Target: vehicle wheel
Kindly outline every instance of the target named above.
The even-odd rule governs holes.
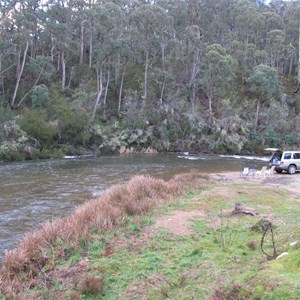
[[[290,165],[288,168],[288,173],[291,174],[295,174],[296,172],[296,166],[294,165]]]
[[[280,169],[276,170],[275,168],[276,173],[280,174],[284,171],[282,170],[278,170]]]

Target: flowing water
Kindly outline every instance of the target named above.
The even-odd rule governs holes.
[[[148,175],[168,179],[176,174],[196,169],[204,173],[227,171],[237,171],[246,166],[255,166],[259,168],[265,163],[259,159],[235,157],[225,157],[214,155],[198,155],[192,156],[181,154],[136,154],[134,155],[76,158],[68,158],[57,160],[47,160],[6,163],[0,163],[0,261],[4,254],[5,249],[10,249],[14,247],[26,232],[32,231],[45,221],[68,214],[77,206],[92,198],[100,196],[104,190],[112,185],[125,182],[135,175]]]

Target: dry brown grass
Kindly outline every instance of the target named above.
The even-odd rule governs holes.
[[[249,241],[246,243],[247,247],[251,250],[256,250],[257,248],[257,242],[253,240],[252,240],[250,241]]]
[[[44,273],[51,270],[55,267],[56,261],[62,258],[64,250],[70,247],[78,248],[81,241],[89,241],[92,237],[92,230],[96,228],[103,232],[118,225],[118,221],[121,216],[142,214],[154,208],[159,204],[185,192],[192,187],[196,188],[199,183],[199,176],[194,172],[187,174],[178,175],[169,181],[154,178],[147,176],[137,176],[131,179],[127,184],[117,185],[110,188],[106,191],[102,197],[89,201],[75,210],[74,214],[44,224],[40,229],[26,235],[17,248],[6,252],[3,262],[3,266],[0,271],[0,291],[6,296],[17,293],[30,287],[30,281],[34,279],[42,270]]]
[[[78,287],[79,291],[82,293],[90,294],[94,295],[100,292],[103,288],[104,282],[104,278],[103,276],[97,277],[91,275],[87,275],[79,282]]]

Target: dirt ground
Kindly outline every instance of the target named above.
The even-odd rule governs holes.
[[[295,173],[297,174],[291,175],[286,173],[278,174],[274,172],[272,176],[268,176],[264,178],[251,176],[252,177],[241,177],[239,172],[225,172],[221,173],[211,174],[211,178],[215,179],[219,181],[231,183],[252,182],[260,183],[263,186],[272,188],[276,188],[285,189],[290,192],[296,195],[300,195],[300,173]]]
[[[239,183],[247,183],[254,182],[263,186],[263,187],[275,189],[284,189],[290,192],[291,197],[296,197],[300,196],[300,173],[292,175],[286,174],[279,174],[275,173],[265,178],[257,177],[241,177],[239,172],[226,172],[220,173],[210,174],[211,179],[215,180],[219,183],[224,184],[224,190],[223,192],[227,194],[231,192],[226,189],[226,184]],[[155,231],[160,228],[166,229],[175,235],[187,235],[191,234],[191,218],[201,218],[206,219],[207,217],[205,211],[198,209],[200,210],[188,211],[190,212],[182,211],[176,211],[173,215],[169,216],[162,216],[157,219],[155,225],[151,229]],[[217,224],[217,220],[210,220],[212,224]],[[222,191],[222,188],[219,190]]]

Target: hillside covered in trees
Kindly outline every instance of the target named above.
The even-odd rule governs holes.
[[[0,64],[0,160],[30,159],[80,153],[87,150],[97,153],[117,153],[126,149],[142,150],[150,147],[159,151],[181,151],[231,153],[250,153],[260,151],[264,146],[281,147],[297,147],[300,143],[300,90],[298,93],[298,48],[300,13],[300,1],[287,1],[275,0],[270,2],[247,0],[148,0],[52,0],[48,1],[34,0],[14,1],[1,1]]]

